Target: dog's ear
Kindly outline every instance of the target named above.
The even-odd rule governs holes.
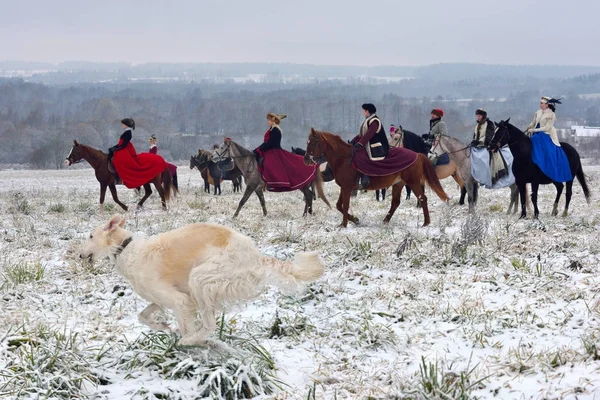
[[[104,230],[107,231],[112,231],[116,229],[121,223],[124,219],[121,215],[116,215],[111,218],[106,226],[105,226]]]
[[[122,215],[121,220],[119,224],[119,227],[123,228],[126,222],[126,218],[123,216]]]

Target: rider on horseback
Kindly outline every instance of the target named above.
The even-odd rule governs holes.
[[[108,149],[108,161],[109,165],[112,165],[113,157],[115,152],[126,148],[130,142],[132,138],[132,130],[135,130],[135,121],[131,118],[126,118],[121,121],[124,131],[120,137],[118,144]],[[118,174],[116,169],[114,169],[115,181],[117,184],[121,183],[120,178]]]
[[[354,148],[355,155],[361,156],[361,152],[366,152],[371,161],[379,161],[385,159],[388,153],[390,146],[382,122],[376,114],[376,107],[370,103],[362,104],[363,114],[365,118],[360,127],[359,134],[350,141]],[[360,174],[359,190],[366,189],[370,182],[369,177],[361,172]]]
[[[554,126],[556,119],[555,110],[556,104],[562,104],[560,100],[545,96],[540,99],[540,108],[534,116],[533,120],[528,126],[526,130],[527,134],[531,135],[532,143],[532,161],[550,178],[556,182],[567,182],[573,180],[573,175],[566,155],[558,140],[557,132]]]
[[[448,131],[446,123],[442,119],[444,115],[443,110],[438,108],[431,111],[430,128],[429,134],[421,135],[430,150],[433,144],[433,143],[437,137],[441,135],[448,136]],[[435,165],[443,165],[449,163],[449,158],[447,154],[443,154],[440,156],[432,159],[432,163]]]
[[[282,133],[279,123],[287,116],[273,113],[267,113],[267,119],[268,129],[264,136],[264,142],[253,151],[258,161],[258,166],[262,179],[266,183],[268,191],[291,191],[303,188],[311,183],[314,179],[317,172],[318,165],[310,166],[305,165],[302,157],[282,149],[281,145]]]
[[[494,136],[496,128],[494,122],[488,119],[487,113],[484,109],[480,108],[475,111],[477,123],[471,144],[471,154],[476,158],[481,158],[485,157],[488,161],[482,171],[477,172],[473,171],[473,177],[481,184],[486,186],[495,185],[498,180],[504,177],[508,174],[508,166],[499,149],[489,149],[490,143]],[[480,175],[486,177],[486,179],[477,179]],[[477,164],[472,162],[472,171]],[[487,154],[480,153],[487,150]]]
[[[167,164],[162,157],[155,154],[145,153],[137,154],[135,148],[131,142],[132,136],[132,132],[135,128],[135,121],[131,118],[126,118],[121,121],[124,131],[119,140],[118,145],[111,147],[108,151],[108,156],[109,166],[112,162],[116,181],[122,180],[126,187],[131,188],[136,188],[148,183],[167,168]]]

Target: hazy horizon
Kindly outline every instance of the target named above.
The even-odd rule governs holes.
[[[435,1],[407,4],[384,0],[367,3],[349,0],[342,5],[313,0],[295,1],[284,3],[267,0],[251,2],[194,2],[189,0],[168,4],[134,0],[124,3],[114,0],[106,0],[100,4],[61,0],[50,2],[26,0],[3,5],[0,17],[0,34],[7,39],[0,43],[0,60],[16,60],[57,63],[74,61],[112,63],[124,62],[133,64],[160,63],[281,63],[334,66],[425,66],[443,63],[478,63],[490,65],[600,66],[600,53],[590,50],[589,42],[597,35],[595,16],[600,12],[600,1],[582,0],[575,7],[564,1],[548,0],[542,4],[533,0],[511,0],[498,4],[483,4],[474,0],[464,0],[459,3]]]

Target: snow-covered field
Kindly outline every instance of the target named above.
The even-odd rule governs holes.
[[[223,339],[231,350],[177,348],[171,335],[152,332],[137,321],[137,315],[146,305],[106,261],[90,266],[76,258],[78,247],[94,227],[105,222],[117,210],[108,195],[106,213],[98,212],[98,185],[90,169],[51,171],[0,171],[0,398],[124,398],[155,399],[221,398],[250,397],[272,389],[278,398],[494,398],[517,399],[595,398],[600,392],[600,307],[598,265],[600,258],[600,205],[594,197],[588,207],[576,182],[569,217],[549,217],[555,188],[542,187],[540,221],[520,220],[506,213],[509,190],[482,191],[477,216],[469,217],[465,207],[454,206],[459,193],[452,181],[444,181],[445,190],[455,198],[448,206],[428,192],[433,225],[421,229],[422,214],[412,201],[402,203],[388,227],[381,224],[390,202],[376,203],[373,193],[361,193],[350,205],[362,224],[339,230],[340,214],[317,200],[314,217],[301,218],[303,205],[300,193],[266,194],[269,217],[263,218],[256,196],[250,199],[237,220],[231,218],[241,194],[232,194],[229,182],[220,198],[204,193],[199,172],[179,168],[181,193],[168,212],[162,212],[156,194],[147,201],[145,210],[127,213],[129,230],[151,235],[194,222],[212,222],[227,225],[252,237],[265,253],[281,258],[291,258],[296,251],[317,250],[328,267],[324,277],[293,296],[269,287],[257,299],[222,316],[214,340]],[[600,178],[600,168],[585,167],[592,191]],[[135,193],[120,189],[121,198],[129,205],[137,201]],[[332,182],[326,186],[329,199],[334,203],[339,189]]]

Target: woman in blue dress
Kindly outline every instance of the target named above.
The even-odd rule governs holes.
[[[532,144],[532,160],[542,171],[546,175],[555,182],[567,182],[572,180],[573,178],[569,163],[566,155],[558,140],[556,128],[554,126],[556,119],[556,105],[561,104],[560,100],[545,96],[540,99],[540,109],[535,114],[533,120],[526,129],[526,133],[531,136]]]

